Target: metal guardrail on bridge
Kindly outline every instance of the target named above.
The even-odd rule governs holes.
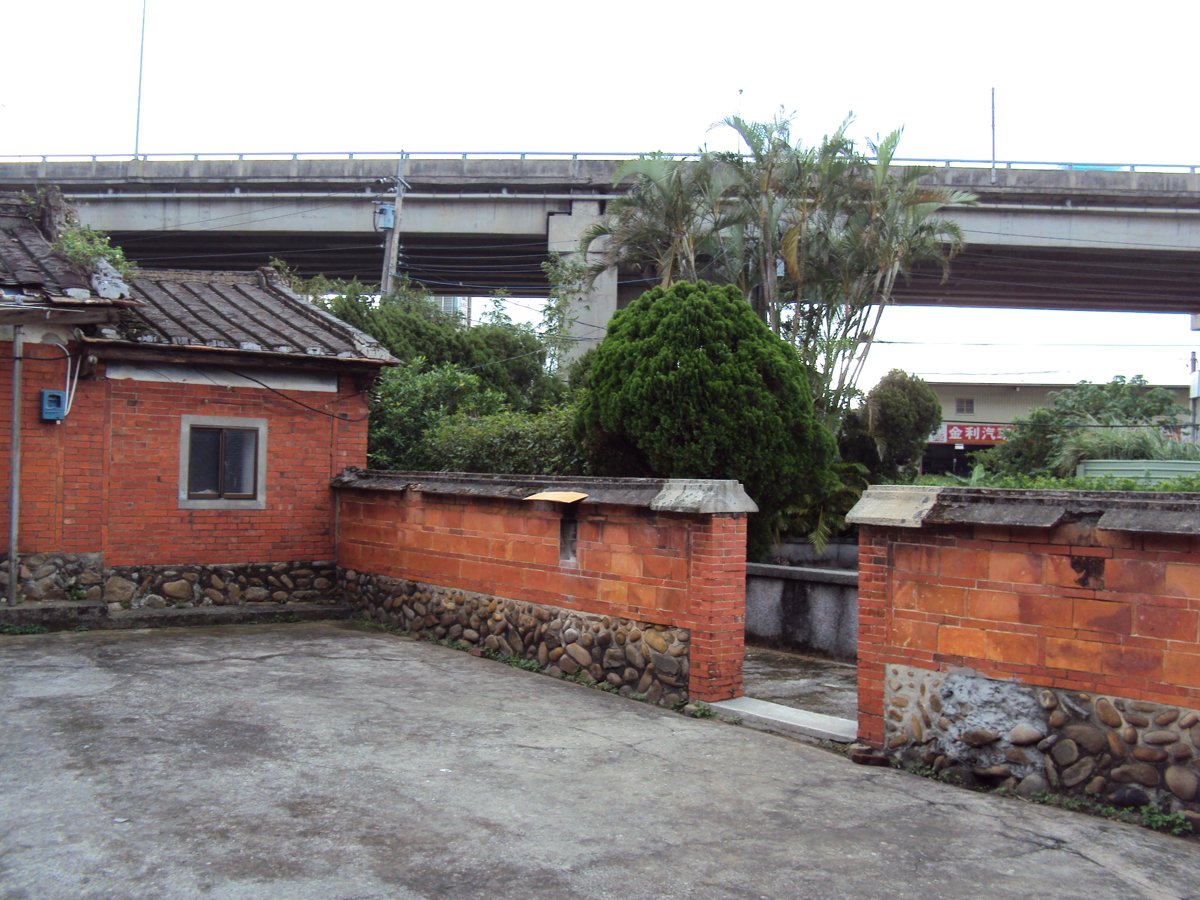
[[[593,160],[616,160],[635,159],[647,154],[624,152],[507,151],[402,151],[380,151],[209,153],[155,153],[132,156],[128,154],[34,154],[0,155],[0,163],[128,162],[135,159],[147,162],[350,160],[395,159],[399,157],[414,159],[488,160],[494,159]],[[942,159],[929,158],[895,158],[896,164],[944,168],[973,168],[1026,169],[1179,173],[1196,174],[1200,164],[1132,163],[1091,163],[1019,160]],[[686,159],[698,156],[697,152],[683,153],[662,153],[658,155],[676,159]]]

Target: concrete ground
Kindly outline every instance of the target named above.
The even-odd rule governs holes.
[[[0,638],[0,897],[106,897],[331,898],[451,897],[1184,897],[1200,893],[1200,844],[1102,820],[954,788],[898,771],[858,766],[818,747],[708,719],[695,719],[429,644],[333,622],[67,634]]]

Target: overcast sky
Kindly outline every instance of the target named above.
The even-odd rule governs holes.
[[[709,126],[731,113],[764,120],[782,109],[793,117],[793,138],[812,144],[854,112],[850,135],[864,140],[903,125],[902,157],[983,160],[991,158],[991,88],[996,88],[996,153],[999,160],[1199,165],[1200,127],[1192,94],[1200,3],[1161,2],[1145,8],[1079,2],[783,4],[604,0],[600,2],[416,3],[357,0],[307,5],[259,0],[148,0],[139,148],[142,153],[349,151],[527,151],[626,152],[737,148],[731,132]],[[42,0],[5,4],[5,65],[0,80],[0,154],[133,154],[142,0]],[[1156,382],[1185,382],[1193,336],[1188,317],[895,309],[885,315],[884,340],[933,342],[879,347],[867,383],[895,365],[939,381],[972,374],[978,380],[1066,382],[1142,373]],[[966,340],[1007,346],[954,348]],[[1048,346],[1069,342],[1091,350]]]

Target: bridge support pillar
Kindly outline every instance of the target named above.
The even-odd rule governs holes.
[[[580,293],[572,304],[572,336],[577,338],[567,356],[566,362],[572,361],[600,342],[604,336],[607,324],[617,309],[617,274],[615,269],[609,269],[597,278],[589,290]],[[548,251],[568,255],[582,262],[593,262],[600,254],[594,253],[583,254],[578,247],[584,231],[601,218],[599,201],[591,200],[572,201],[571,214],[551,213],[548,222]]]

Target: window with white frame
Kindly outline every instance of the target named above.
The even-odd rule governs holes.
[[[267,424],[265,419],[192,416],[181,416],[179,506],[184,509],[265,509],[265,492]]]
[[[975,405],[974,398],[956,398],[955,405],[955,412],[959,415],[973,415],[975,412]]]

